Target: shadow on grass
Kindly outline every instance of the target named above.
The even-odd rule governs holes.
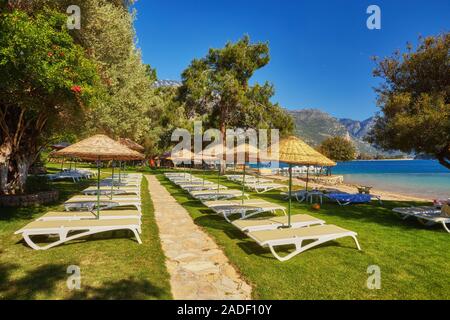
[[[99,287],[84,286],[82,285],[81,290],[74,293],[69,299],[89,299],[112,300],[131,300],[154,299],[162,299],[167,295],[166,290],[153,284],[149,280],[144,280],[129,278],[130,279],[118,280],[120,281],[107,282],[103,285]]]
[[[57,283],[61,281],[67,277],[66,266],[58,264],[49,264],[40,266],[37,268],[27,272],[26,275],[19,279],[15,280],[9,280],[9,274],[20,266],[10,264],[8,265],[2,265],[0,269],[1,284],[0,289],[0,296],[4,299],[8,300],[17,299],[36,299],[39,294],[52,294],[55,290]]]
[[[64,283],[69,276],[66,265],[56,264],[47,264],[27,272],[22,278],[15,280],[11,280],[10,276],[13,271],[20,268],[14,264],[4,264],[0,266],[0,299],[9,300],[27,300],[39,298],[40,293],[46,296],[51,296],[58,284]],[[75,291],[66,298],[73,299],[100,299],[105,300],[118,299],[122,300],[129,299],[161,299],[167,296],[166,290],[157,286],[146,280],[139,280],[131,278],[123,280],[108,282],[99,287],[83,286],[83,280],[81,277],[81,290]]]

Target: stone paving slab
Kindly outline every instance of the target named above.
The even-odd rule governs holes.
[[[166,263],[170,277],[171,288],[174,299],[195,299],[216,300],[239,299],[251,299],[251,287],[241,278],[222,251],[212,239],[194,223],[186,209],[178,203],[153,175],[146,175],[149,185],[149,189],[155,212],[155,217],[159,230],[163,250],[166,257]]]

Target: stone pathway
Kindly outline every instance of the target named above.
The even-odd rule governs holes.
[[[239,275],[229,262],[227,258],[212,239],[194,223],[190,215],[170,194],[159,182],[155,176],[147,175],[146,177],[149,183],[149,191],[154,205],[156,222],[158,226],[163,250],[166,257],[166,264],[171,277],[170,281],[173,297],[177,299],[200,299],[213,300],[236,299],[251,299],[251,288]]]

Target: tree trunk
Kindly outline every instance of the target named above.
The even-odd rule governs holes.
[[[437,157],[439,163],[445,167],[450,170],[450,155],[439,154]]]
[[[450,170],[450,144],[447,144],[442,150],[441,152],[437,154],[437,158],[440,164]]]
[[[2,194],[6,194],[7,192],[8,170],[9,160],[11,156],[12,152],[12,144],[11,139],[7,138],[6,137],[0,146],[0,195]]]
[[[21,193],[25,192],[26,183],[30,166],[33,164],[36,155],[32,152],[24,151],[26,152],[17,153],[14,157],[10,162],[9,177],[7,187],[8,192],[14,194]]]
[[[224,152],[226,149],[226,127],[225,122],[224,111],[221,112],[220,123],[220,130],[222,137],[223,141],[222,142]],[[225,175],[226,171],[226,161],[224,161],[224,156],[226,160],[226,157],[224,153],[220,162],[220,175]]]

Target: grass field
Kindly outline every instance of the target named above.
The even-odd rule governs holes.
[[[330,203],[325,203],[320,211],[313,211],[309,205],[293,202],[294,213],[306,213],[347,229],[357,232],[363,251],[357,251],[351,238],[340,239],[305,252],[286,262],[280,262],[273,257],[268,249],[263,249],[220,217],[215,215],[198,201],[190,198],[188,194],[170,182],[159,171],[154,171],[161,182],[190,213],[195,222],[210,234],[223,249],[230,260],[247,280],[253,285],[254,298],[265,299],[450,299],[450,268],[449,235],[439,226],[428,228],[413,220],[402,221],[391,209],[398,206],[414,205],[414,203],[385,202],[382,206],[376,202],[366,205],[358,205],[343,207]],[[381,271],[381,290],[371,290],[367,288],[368,268],[371,264],[379,266]],[[287,205],[286,201],[281,198],[278,190],[263,195],[251,194],[252,198],[258,197],[277,203]],[[240,185],[228,182],[223,177],[220,183],[240,190]],[[207,176],[214,182],[217,178],[213,173]]]
[[[165,259],[160,244],[157,227],[154,219],[152,203],[147,188],[147,181],[143,178],[142,193],[143,209],[142,232],[142,245],[137,244],[132,235],[127,232],[104,233],[44,251],[33,251],[14,232],[39,216],[50,210],[61,210],[60,204],[30,208],[10,209],[0,208],[0,299],[171,299],[169,276],[165,266]],[[54,182],[52,187],[60,190],[60,203],[92,184],[94,181],[84,181],[79,183],[65,182]],[[69,290],[66,283],[69,276],[66,269],[71,265],[79,266],[81,271],[81,290]]]

